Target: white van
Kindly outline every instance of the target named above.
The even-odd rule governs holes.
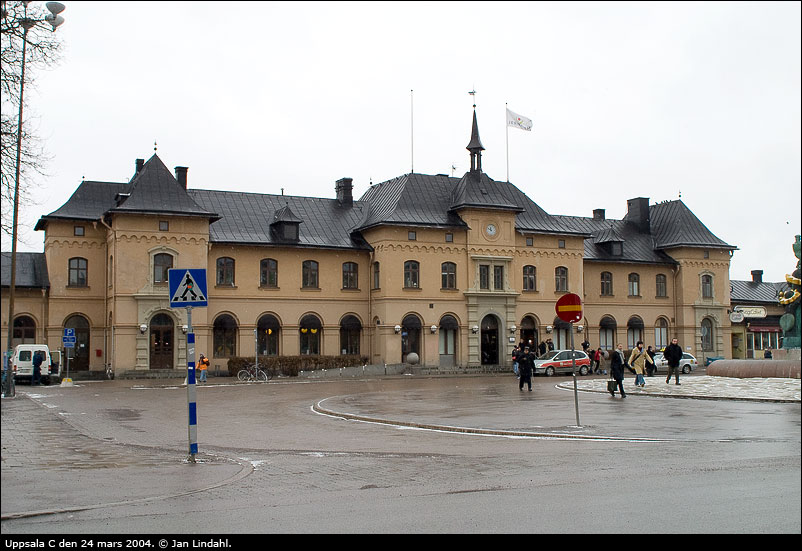
[[[55,352],[56,357],[53,357],[47,345],[41,344],[20,344],[15,347],[12,359],[12,371],[14,374],[15,380],[22,379],[32,380],[33,372],[33,359],[35,354],[39,353],[43,355],[43,361],[41,367],[41,382],[46,385],[50,383],[52,377],[61,377],[60,352]]]

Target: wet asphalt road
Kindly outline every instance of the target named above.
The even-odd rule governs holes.
[[[572,378],[534,378],[535,392],[520,392],[513,376],[303,381],[272,381],[266,385],[212,384],[198,389],[198,464],[187,463],[186,387],[146,381],[81,382],[73,388],[17,386],[18,398],[2,400],[2,530],[4,534],[41,533],[332,533],[800,533],[800,403],[681,399],[631,394],[625,401],[596,391],[579,393],[580,426],[576,424],[573,392],[556,387]],[[47,463],[34,476],[25,463],[32,454]],[[454,431],[461,428],[487,430],[488,434]],[[36,429],[25,429],[27,419],[38,419]]]

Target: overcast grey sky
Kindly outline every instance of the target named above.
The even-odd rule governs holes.
[[[550,214],[590,216],[594,208],[605,208],[609,218],[623,218],[628,198],[648,197],[652,203],[680,198],[715,235],[738,248],[732,259],[730,279],[751,279],[750,270],[763,268],[765,281],[782,281],[797,263],[790,246],[800,230],[800,49],[800,2],[581,3],[465,2],[430,3],[88,2],[64,0],[63,60],[57,67],[38,73],[36,87],[26,91],[29,117],[52,159],[35,195],[40,204],[24,209],[21,250],[42,251],[43,232],[31,231],[37,219],[63,205],[82,179],[125,182],[132,176],[135,158],[150,158],[155,146],[167,167],[188,166],[189,187],[334,198],[335,180],[352,176],[357,197],[373,184],[408,172],[462,174],[469,168],[468,144],[474,91],[487,175],[505,181],[509,135],[509,179]],[[505,128],[505,105],[534,121],[532,132]]]

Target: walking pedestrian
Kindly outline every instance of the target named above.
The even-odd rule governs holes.
[[[538,349],[541,356],[545,354],[547,351],[547,345],[546,341],[541,341],[541,342]]]
[[[512,351],[512,355],[513,369],[516,376],[520,379],[519,369],[518,356],[521,351],[521,344],[516,344]]]
[[[652,377],[656,371],[656,366],[654,360],[656,353],[651,344],[647,348],[647,353],[651,359],[651,363],[647,363],[646,370],[647,368],[647,376]]]
[[[594,373],[598,374],[601,370],[600,362],[602,357],[602,348],[600,347],[593,353],[594,355],[595,366],[594,369]]]
[[[636,377],[635,382],[635,386],[645,387],[644,374],[646,370],[646,365],[652,362],[651,358],[643,348],[643,341],[638,341],[635,348],[633,349],[629,359],[629,363],[635,371]]]
[[[534,366],[535,355],[530,352],[529,346],[526,346],[522,354],[519,354],[517,358],[519,369],[519,390],[523,390],[524,383],[527,383],[529,392],[532,392],[532,383],[531,379]]]
[[[199,377],[199,383],[207,383],[207,371],[210,365],[209,359],[202,354],[200,354],[200,358],[198,363]]]
[[[616,382],[622,398],[626,397],[623,384],[624,374],[624,370],[626,363],[626,361],[623,350],[623,344],[619,343],[616,350],[611,355],[611,363],[610,368],[612,377]],[[615,397],[615,391],[610,390],[611,395]]]
[[[664,350],[664,356],[668,364],[668,371],[666,381],[667,385],[670,381],[672,371],[675,375],[675,384],[680,386],[679,377],[679,366],[683,353],[681,348],[678,344],[678,339],[673,337],[671,344]]]

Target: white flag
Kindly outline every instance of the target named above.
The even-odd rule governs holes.
[[[507,118],[507,125],[527,131],[531,131],[532,127],[532,123],[531,119],[524,117],[513,112],[506,108]]]

